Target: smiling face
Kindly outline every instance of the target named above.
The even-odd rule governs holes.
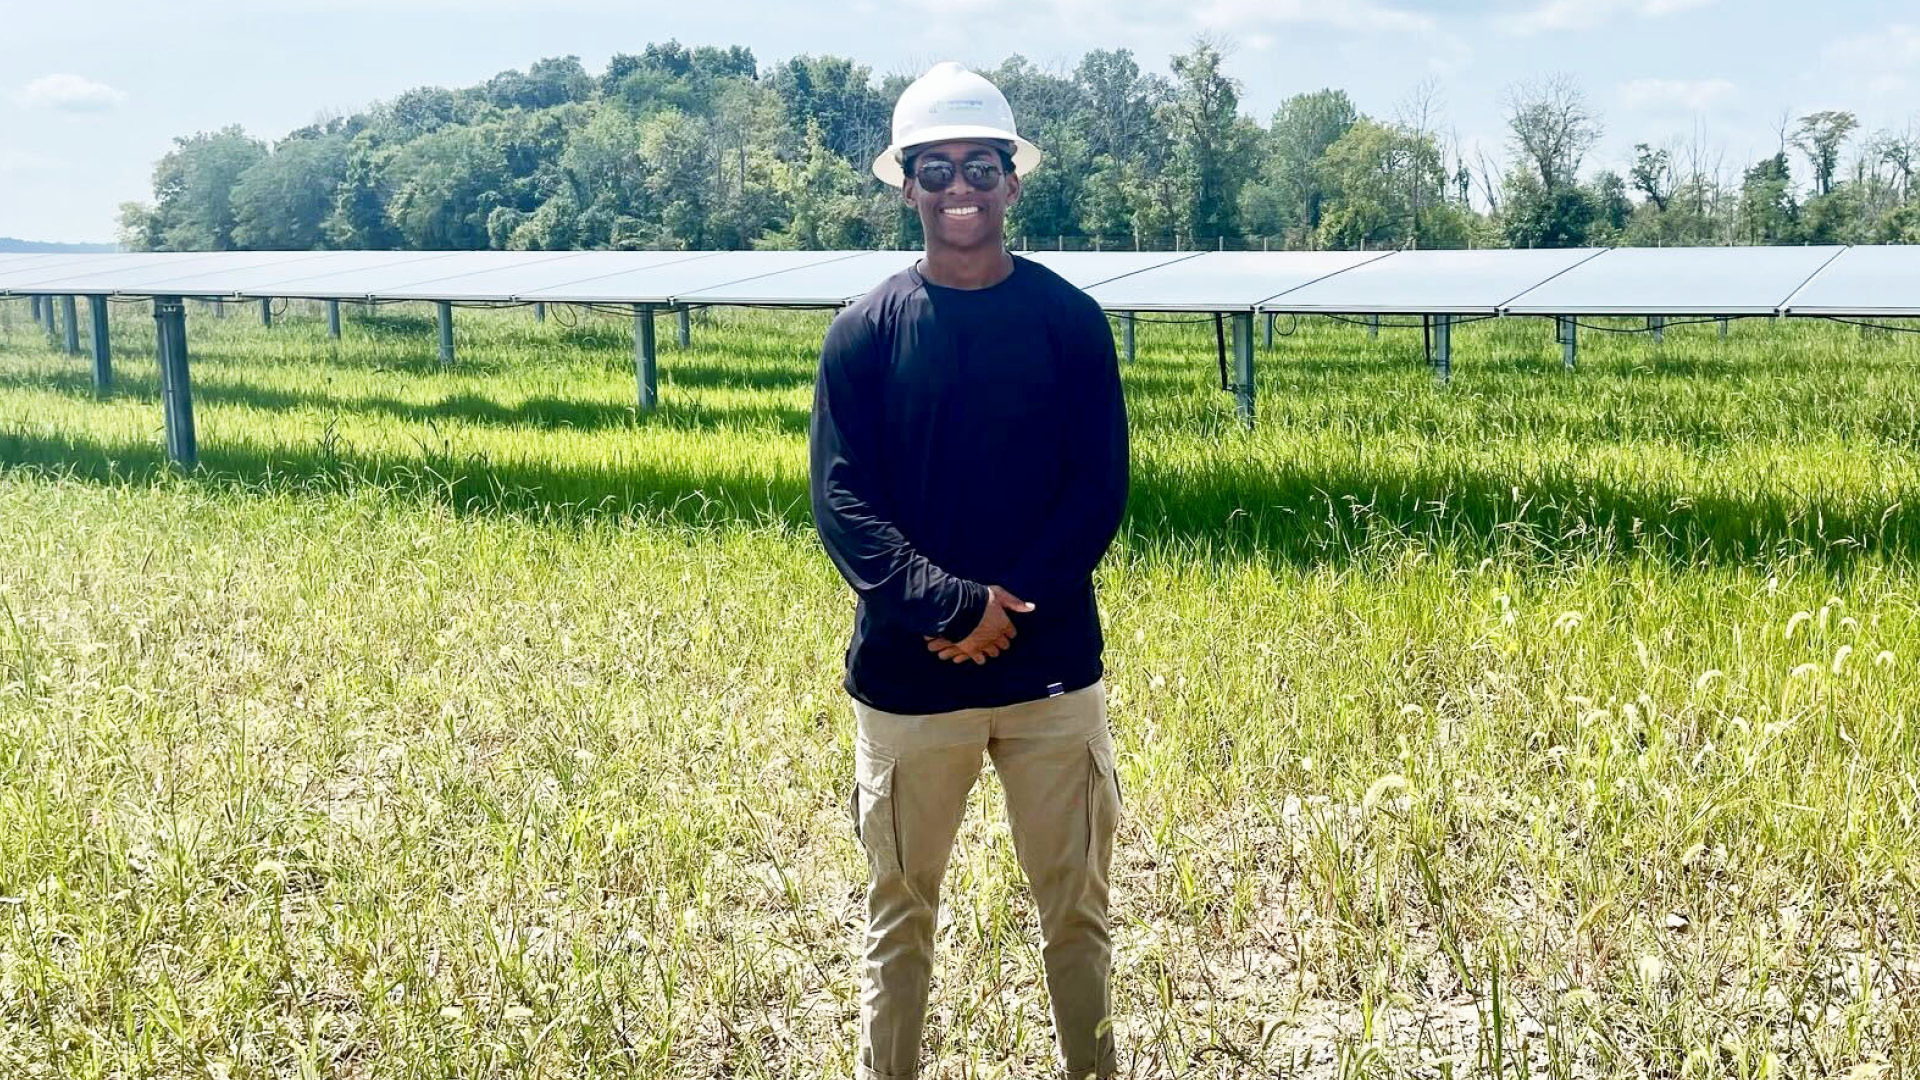
[[[953,181],[941,192],[924,190],[915,175],[909,175],[903,188],[903,197],[917,208],[929,250],[944,249],[962,253],[988,248],[997,250],[1004,245],[1004,221],[1007,209],[1019,199],[1020,177],[1006,171],[990,189],[983,191],[972,187],[962,171],[968,161],[981,160],[1000,168],[1004,162],[999,150],[988,144],[961,141],[936,144],[917,151],[912,158],[916,169],[928,161],[946,161],[954,167]]]

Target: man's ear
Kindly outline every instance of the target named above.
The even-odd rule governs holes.
[[[914,180],[910,176],[902,184],[901,191],[903,202],[909,205],[915,205]]]
[[[1018,174],[1009,172],[1005,175],[1008,189],[1008,204],[1013,205],[1019,201],[1022,185]]]

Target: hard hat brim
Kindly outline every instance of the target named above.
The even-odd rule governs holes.
[[[945,127],[922,128],[916,132],[912,147],[890,146],[875,159],[872,165],[873,174],[881,181],[895,188],[903,188],[906,178],[901,165],[900,157],[903,150],[945,142],[959,141],[1013,143],[1015,148],[1013,156],[1015,174],[1024,176],[1040,164],[1043,155],[1038,147],[1017,135],[1011,136],[1003,130],[974,125],[952,125]]]

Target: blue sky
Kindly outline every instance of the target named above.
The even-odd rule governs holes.
[[[827,4],[755,0],[702,3],[617,0],[303,0],[249,5],[183,0],[167,3],[78,0],[62,4],[7,4],[0,14],[0,235],[68,241],[112,239],[118,203],[150,197],[150,170],[173,136],[239,122],[257,136],[272,139],[328,110],[349,112],[416,85],[467,85],[544,56],[574,54],[596,72],[612,53],[673,37],[687,44],[743,44],[765,65],[798,53],[846,54],[880,72],[916,72],[943,58],[989,67],[1012,52],[1066,70],[1089,48],[1131,48],[1146,68],[1159,71],[1200,32],[1230,41],[1229,71],[1244,83],[1244,107],[1264,121],[1286,95],[1327,86],[1345,88],[1365,112],[1390,119],[1426,79],[1437,87],[1444,131],[1464,146],[1504,157],[1502,96],[1514,84],[1561,72],[1580,82],[1608,131],[1588,166],[1624,169],[1636,141],[1696,144],[1729,171],[1775,149],[1779,117],[1825,108],[1852,109],[1867,130],[1920,126],[1920,8],[1910,0],[1831,0],[1815,5],[1765,0],[842,0]]]

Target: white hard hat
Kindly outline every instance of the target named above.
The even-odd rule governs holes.
[[[902,92],[892,116],[892,144],[873,161],[872,171],[880,180],[894,187],[903,187],[902,152],[915,147],[950,141],[999,141],[1013,144],[1014,171],[1023,176],[1040,163],[1041,150],[1017,134],[1012,111],[1004,95],[987,79],[952,60],[936,64]]]

